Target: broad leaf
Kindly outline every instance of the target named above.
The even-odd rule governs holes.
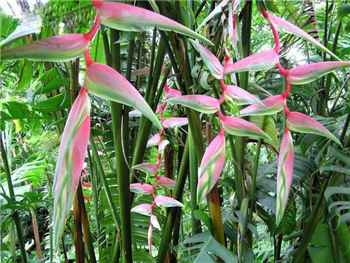
[[[220,116],[220,120],[223,127],[225,131],[226,132],[232,135],[239,136],[246,136],[251,138],[260,139],[265,139],[269,141],[272,139],[262,130],[253,123],[237,117],[227,116]]]
[[[226,64],[225,63],[224,74],[234,73],[232,72],[256,71],[267,70],[275,66],[279,61],[279,57],[275,50],[273,49],[268,49],[263,51],[256,53],[237,61],[238,62],[232,63],[232,61],[231,61]]]
[[[197,200],[205,200],[206,195],[209,193],[218,181],[221,173],[224,166],[225,160],[225,138],[223,130],[210,142],[202,158],[200,166],[198,170],[198,175],[199,177],[197,191]]]
[[[166,196],[161,195],[157,195],[154,200],[157,206],[166,207],[183,207],[183,204],[176,200],[176,199]]]
[[[148,194],[152,194],[154,191],[154,187],[152,185],[145,183],[134,183],[130,184],[130,191],[136,193]]]
[[[255,104],[262,103],[259,98],[245,90],[237,86],[233,85],[226,85],[224,88],[224,93],[225,99],[229,100],[231,99],[235,101],[239,105],[251,104]]]
[[[207,67],[212,75],[217,79],[223,79],[223,67],[217,57],[208,49],[197,42],[192,40],[190,40],[191,43],[200,55],[203,60],[204,63]]]
[[[161,128],[161,125],[158,119],[150,107],[144,99],[136,89],[127,79],[112,68],[106,65],[97,63],[91,63],[87,68],[86,73],[85,84],[89,91],[102,98],[124,104],[128,106],[132,107],[138,110],[154,124],[157,128]]]
[[[256,115],[269,115],[274,114],[283,110],[285,103],[285,98],[281,95],[277,95],[273,96],[270,96],[263,100],[259,103],[255,104],[253,104],[241,110],[240,113],[241,116]]]
[[[320,123],[313,118],[309,116],[299,112],[289,112],[287,115],[287,127],[291,130],[296,132],[307,133],[315,134],[323,136],[328,138],[334,141],[340,145],[341,145],[340,141],[326,128]]]
[[[280,148],[278,159],[277,178],[277,187],[276,192],[277,196],[276,215],[276,223],[278,226],[283,217],[284,213],[288,200],[288,198],[292,182],[294,162],[294,150],[292,138],[290,133],[287,129],[284,133],[281,143]]]
[[[86,154],[90,131],[90,101],[86,89],[82,88],[78,96],[75,100],[69,113],[65,127],[63,132],[59,149],[59,153],[56,166],[53,189],[54,193],[54,212],[53,219],[54,239],[55,245],[59,244],[60,239],[63,233],[66,218],[72,206],[74,196],[76,192],[84,165],[84,161]]]
[[[160,30],[176,32],[202,41],[209,45],[213,45],[210,41],[201,35],[195,32],[181,24],[173,20],[154,12],[138,7],[127,4],[121,3],[104,2],[100,0],[94,0],[93,3],[95,6],[97,13],[101,18],[101,22],[102,24],[115,29],[123,31],[133,31],[137,32],[142,31],[146,31],[154,28],[155,27],[159,28]]]
[[[199,112],[210,114],[217,112],[219,110],[220,104],[218,100],[212,97],[204,95],[184,95],[182,96],[174,97],[167,100],[169,104],[179,104],[186,107],[190,108]]]
[[[326,62],[322,62],[298,66],[289,70],[288,73],[288,81],[292,84],[296,85],[300,85],[305,84],[311,82],[336,69],[344,67],[348,67],[350,66],[350,62],[344,61],[328,61]]]

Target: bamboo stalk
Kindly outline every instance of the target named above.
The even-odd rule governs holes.
[[[43,259],[42,251],[40,243],[40,237],[39,232],[37,219],[36,214],[33,208],[31,208],[30,211],[31,212],[32,224],[33,231],[36,251],[36,255],[39,261]]]
[[[11,202],[15,202],[16,200],[15,196],[14,189],[11,177],[11,173],[7,155],[3,141],[3,134],[1,131],[0,136],[0,148],[3,165],[5,171],[9,194]],[[22,226],[21,225],[19,215],[17,210],[16,208],[13,212],[12,216],[16,227],[17,235],[18,240],[21,253],[22,261],[24,263],[28,262],[27,261],[27,257],[25,249],[23,234]]]
[[[73,205],[74,226],[75,226],[74,230],[75,230],[74,234],[75,254],[76,258],[75,259],[77,263],[84,263],[84,248],[83,237],[82,228],[81,215],[81,211],[79,203],[78,195],[76,194],[74,198]],[[79,184],[80,186],[80,181]]]
[[[243,212],[242,216],[247,219],[249,212],[249,208],[245,209],[245,201],[248,197],[245,189],[244,178],[244,166],[245,160],[244,156],[246,144],[244,138],[236,138],[234,148],[235,146],[235,154],[234,156],[236,165],[235,168],[236,186],[237,196],[238,200],[241,205],[241,212]],[[252,9],[252,1],[247,1],[244,6],[241,13],[242,17],[242,27],[241,31],[242,41],[242,57],[247,57],[250,53],[251,31]],[[247,222],[240,228],[239,226],[238,231],[239,235],[237,247],[239,256],[239,262],[243,262],[245,257],[251,249],[252,242],[251,237],[250,231],[247,231]],[[249,76],[248,72],[244,72],[239,75],[239,78],[240,81],[239,86],[244,89],[248,89],[248,81]]]
[[[111,102],[112,129],[116,163],[116,172],[119,188],[119,198],[121,221],[121,242],[123,258],[126,263],[132,263],[132,252],[131,229],[130,201],[129,203],[130,192],[129,187],[130,183],[129,174],[129,169],[124,156],[123,147],[123,136],[120,127],[122,127],[123,121],[122,114],[123,116],[123,108],[121,104],[115,102]],[[118,70],[120,69],[120,48],[119,44],[115,44],[119,39],[119,33],[115,30],[111,30],[111,45],[112,67]]]
[[[212,232],[216,240],[220,242],[222,245],[226,245],[225,244],[224,225],[223,224],[221,212],[221,204],[219,191],[217,183],[213,188],[208,195],[207,199],[208,203],[209,212],[211,220],[212,228]],[[210,142],[212,139],[211,127],[210,123],[207,123],[206,132],[207,130],[207,137]]]
[[[191,201],[190,199],[191,205],[191,214],[192,230],[192,234],[200,233],[202,231],[201,227],[201,223],[200,220],[196,219],[194,216],[194,211],[198,209],[197,196],[198,173],[198,160],[195,152],[194,147],[191,131],[188,132],[189,148],[189,164],[190,180],[189,178],[190,183]]]
[[[162,229],[161,241],[158,252],[157,261],[159,263],[164,263],[166,258],[171,240],[171,236],[174,225],[174,223],[176,216],[179,211],[179,208],[170,208],[165,222],[166,222]],[[176,182],[174,198],[181,202],[184,190],[184,187],[188,173],[188,166],[189,154],[188,139],[187,139],[179,170],[178,175]]]
[[[154,67],[150,66],[153,70],[150,75],[151,75],[148,80],[148,84],[145,96],[145,100],[149,103],[152,108],[155,109],[159,99],[157,100],[155,96],[159,80],[160,80],[162,66],[165,55],[165,42],[163,38],[161,38],[159,43]],[[141,117],[140,124],[137,134],[136,139],[132,160],[132,166],[133,166],[139,163],[143,160],[144,155],[148,138],[149,137],[152,125],[150,121],[144,117]],[[153,44],[155,47],[155,42]]]
[[[77,197],[79,204],[79,208],[81,212],[81,217],[82,227],[83,237],[88,251],[89,257],[89,262],[93,263],[97,263],[96,258],[94,250],[93,241],[91,235],[91,233],[89,227],[89,220],[86,211],[81,183],[79,183],[77,191]]]

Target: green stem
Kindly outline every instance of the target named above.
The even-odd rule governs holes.
[[[154,66],[153,68],[153,72],[151,72],[152,77],[150,76],[148,80],[148,85],[145,96],[146,101],[150,104],[154,110],[158,102],[155,98],[157,87],[160,79],[162,67],[165,55],[165,42],[162,37],[159,44]],[[133,152],[132,165],[133,166],[139,163],[143,160],[144,155],[148,138],[149,137],[152,125],[148,119],[141,117],[140,124],[137,134],[136,139],[135,147]]]
[[[80,209],[78,193],[75,194],[73,205],[73,211],[75,231],[74,235],[75,253],[76,257],[75,259],[77,263],[84,263],[84,245],[83,241],[82,222],[81,209]],[[79,181],[79,185],[78,188],[81,187]]]
[[[79,203],[79,207],[81,212],[81,218],[83,235],[86,246],[88,251],[89,257],[89,262],[93,263],[97,263],[96,258],[94,250],[93,241],[91,235],[91,233],[89,227],[89,220],[86,211],[81,183],[79,183],[77,191],[77,198]]]
[[[165,260],[169,247],[171,240],[171,236],[174,225],[175,218],[179,212],[179,208],[170,208],[166,220],[165,226],[163,226],[162,231],[161,240],[158,253],[157,260],[158,263],[162,263],[166,261]],[[185,181],[186,183],[186,178],[188,174],[189,148],[189,144],[187,139],[179,170],[175,188],[175,194],[174,198],[181,202],[184,191]]]
[[[123,108],[121,104],[115,102],[111,102],[112,129],[116,163],[116,172],[119,188],[119,198],[121,221],[121,243],[124,262],[129,263],[133,263],[132,256],[131,225],[130,204],[129,200],[130,194],[129,186],[130,187],[129,169],[124,156],[123,147],[123,137],[121,128],[123,123]],[[116,30],[111,30],[111,35],[110,42],[111,40],[112,67],[118,71],[120,68],[120,44],[115,44],[119,39],[119,34]]]
[[[87,154],[88,152],[88,158],[90,170],[90,176],[89,176],[92,183],[92,194],[94,214],[96,225],[96,235],[99,236],[101,235],[101,230],[100,215],[102,215],[101,218],[103,218],[103,215],[101,211],[100,213],[99,206],[99,197],[98,188],[99,182],[97,178],[97,168],[95,163],[93,160],[92,154],[90,152],[91,147],[90,149],[89,147]],[[101,248],[100,243],[98,237],[96,240],[96,245],[98,249],[99,254],[101,254]],[[90,137],[90,145],[92,142],[92,137]]]
[[[7,155],[3,141],[3,134],[1,131],[0,136],[0,146],[1,156],[6,176],[10,198],[11,202],[15,203],[16,201],[15,192],[14,194],[14,189],[11,177],[11,173]],[[18,212],[17,210],[14,210],[12,216],[16,227],[17,235],[21,252],[22,260],[23,263],[27,263],[27,257],[25,249],[23,234],[23,232]]]
[[[249,209],[242,209],[245,208],[243,200],[247,201],[247,194],[245,190],[244,177],[244,166],[245,160],[244,156],[245,148],[246,144],[244,138],[236,138],[235,141],[233,158],[235,159],[235,168],[236,188],[238,201],[241,205],[241,211],[244,213],[249,213]],[[242,29],[241,33],[242,37],[242,57],[247,57],[250,53],[251,32],[252,12],[252,2],[247,0],[241,14],[242,16]],[[251,234],[246,228],[248,223],[243,224],[241,228],[238,228],[239,235],[237,247],[239,254],[239,262],[243,262],[245,257],[251,249],[252,242],[251,238]],[[246,89],[248,88],[248,84],[249,76],[248,72],[244,72],[239,75],[240,83],[239,83],[241,88]],[[241,214],[244,218],[248,218],[248,214]]]
[[[198,209],[197,199],[197,195],[198,173],[198,162],[197,157],[195,153],[193,141],[191,132],[190,130],[188,134],[189,146],[189,165],[190,177],[191,205],[191,211],[192,229],[192,233],[194,234],[202,232],[201,228],[201,224],[200,220],[196,219],[194,216],[194,211]]]

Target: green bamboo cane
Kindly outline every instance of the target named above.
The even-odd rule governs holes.
[[[165,222],[166,222],[163,228],[161,237],[161,241],[158,252],[157,261],[159,263],[164,263],[168,251],[172,236],[172,231],[174,226],[174,222],[177,214],[179,212],[179,208],[170,208]],[[176,180],[175,193],[174,198],[181,202],[184,190],[184,187],[188,173],[189,149],[189,144],[187,139],[179,170],[178,175]]]
[[[129,200],[130,192],[129,187],[130,183],[129,174],[129,169],[124,156],[123,147],[123,136],[121,129],[123,122],[123,106],[120,104],[115,102],[111,102],[112,129],[116,163],[116,171],[119,187],[119,199],[121,219],[121,241],[123,260],[127,263],[132,263],[132,256],[131,225],[130,204]],[[115,30],[111,30],[110,38],[111,44],[112,67],[120,71],[120,45],[116,43],[119,39],[119,33]]]
[[[0,146],[1,156],[6,176],[10,198],[11,202],[16,202],[15,193],[14,194],[14,189],[11,177],[11,172],[9,164],[7,155],[3,141],[3,134],[1,131],[0,136]],[[15,223],[17,234],[18,239],[21,252],[22,262],[25,263],[27,262],[27,257],[25,249],[23,234],[23,232],[18,212],[19,211],[15,210],[13,212],[13,219]]]

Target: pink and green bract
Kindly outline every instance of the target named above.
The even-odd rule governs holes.
[[[71,109],[62,135],[56,167],[54,183],[54,214],[53,218],[54,224],[55,241],[58,245],[60,235],[62,235],[65,224],[65,219],[72,205],[74,196],[78,186],[85,159],[90,132],[90,101],[86,89],[82,88]]]

